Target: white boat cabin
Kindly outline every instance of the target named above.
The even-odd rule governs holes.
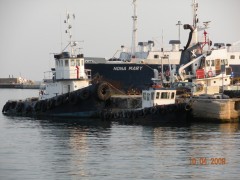
[[[77,47],[79,43],[78,41],[72,41],[72,36],[71,29],[72,27],[71,22],[75,19],[75,15],[67,12],[66,17],[68,18],[64,22],[67,26],[67,30],[65,31],[69,36],[69,42],[67,46],[63,49],[61,53],[54,55],[55,63],[55,68],[53,68],[49,71],[44,73],[44,79],[45,89],[40,90],[39,97],[40,100],[48,99],[53,97],[74,91],[88,86],[91,79],[91,70],[85,69],[84,58],[83,54],[78,54],[76,50],[81,48]],[[68,47],[70,49],[65,52]]]
[[[44,78],[44,82],[46,86],[45,89],[40,91],[39,99],[46,99],[54,97],[58,95],[64,94],[89,86],[89,82],[91,79],[91,70],[88,70],[84,68],[84,60],[83,55],[77,55],[75,58],[74,56],[70,57],[68,53],[64,52],[62,53],[54,56],[55,60],[55,68],[52,68],[52,71],[46,72],[45,71]]]
[[[142,108],[151,107],[159,105],[175,104],[176,94],[176,90],[174,89],[168,89],[160,88],[162,89],[157,89],[143,90],[142,93]]]

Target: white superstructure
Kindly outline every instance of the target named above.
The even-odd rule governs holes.
[[[72,41],[72,37],[71,30],[72,26],[70,23],[70,17],[71,19],[70,13],[67,12],[67,20],[63,21],[67,24],[67,28],[66,32],[69,36],[70,41],[68,45],[66,46],[64,50],[68,48],[69,48],[69,52],[64,52],[63,50],[60,54],[56,54],[54,55],[55,61],[55,68],[53,68],[49,71],[44,73],[44,79],[45,89],[40,90],[39,97],[39,99],[43,99],[42,100],[51,98],[60,95],[67,93],[89,86],[89,82],[91,79],[91,70],[89,70],[85,69],[84,65],[85,63],[83,54],[76,54],[75,56],[76,51],[76,47],[78,43],[76,41]],[[73,14],[72,16],[74,20],[75,19],[75,15]]]

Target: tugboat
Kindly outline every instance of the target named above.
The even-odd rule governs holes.
[[[176,89],[167,87],[163,87],[162,80],[158,79],[152,78],[153,84],[149,89],[142,91],[141,100],[141,104],[142,104],[141,108],[129,109],[112,109],[109,111],[103,110],[100,117],[104,120],[108,120],[115,121],[122,123],[130,124],[153,125],[177,125],[181,126],[189,123],[191,119],[191,101],[188,102],[182,99],[177,99]]]
[[[44,73],[44,80],[45,88],[40,90],[38,98],[29,98],[25,100],[21,100],[17,101],[13,100],[9,100],[4,106],[1,112],[6,115],[35,116],[57,116],[92,117],[97,116],[98,110],[104,108],[106,101],[110,98],[111,94],[111,90],[109,85],[105,82],[94,81],[91,77],[91,70],[85,69],[84,64],[84,58],[83,54],[79,54],[75,55],[76,50],[77,46],[77,42],[72,40],[71,30],[72,26],[70,23],[71,16],[70,13],[67,13],[67,18],[65,22],[68,28],[66,32],[69,36],[70,41],[66,48],[69,48],[69,52],[65,52],[63,51],[59,54],[54,54],[55,62],[55,68],[52,68],[51,71]]]

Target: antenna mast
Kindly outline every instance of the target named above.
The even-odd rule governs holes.
[[[137,42],[137,0],[133,0],[134,9],[134,13],[132,17],[133,19],[133,25],[132,40],[132,48],[131,53],[132,57],[134,57],[136,52]]]
[[[66,13],[66,18],[68,19],[64,20],[64,23],[68,24],[67,25],[67,30],[65,30],[65,33],[69,35],[69,44],[67,45],[70,45],[70,50],[72,56],[74,53],[74,46],[76,46],[76,42],[73,42],[72,39],[72,35],[71,28],[72,28],[71,21],[71,17],[72,17],[74,21],[75,19],[75,14],[70,14],[67,10]]]
[[[193,27],[196,28],[197,28],[198,18],[197,17],[198,3],[197,4],[196,0],[193,0],[192,9],[193,7]]]

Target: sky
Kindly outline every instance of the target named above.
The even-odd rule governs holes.
[[[118,49],[124,44],[126,48],[131,46],[133,6],[131,0],[0,0],[0,78],[6,78],[10,76],[16,77],[21,76],[28,79],[35,80],[42,80],[44,76],[44,72],[50,70],[54,65],[53,53],[57,53],[61,51],[61,47],[67,45],[68,39],[65,33],[66,26],[63,22],[66,17],[66,10],[75,14],[76,18],[72,25],[73,27],[73,40],[82,41],[80,45],[82,53],[87,57],[100,57],[111,58]],[[178,39],[178,31],[177,22],[180,21],[184,24],[192,24],[192,10],[191,8],[192,0],[137,0],[138,30],[138,41],[143,41],[154,40],[157,49],[163,47],[167,50],[169,40],[173,40]],[[198,16],[200,24],[205,21],[211,21],[210,28],[208,32],[210,39],[214,42],[232,43],[240,40],[240,22],[238,19],[240,16],[240,0],[196,0],[199,4]],[[184,31],[181,26],[181,37],[182,47],[186,44],[189,31]]]

